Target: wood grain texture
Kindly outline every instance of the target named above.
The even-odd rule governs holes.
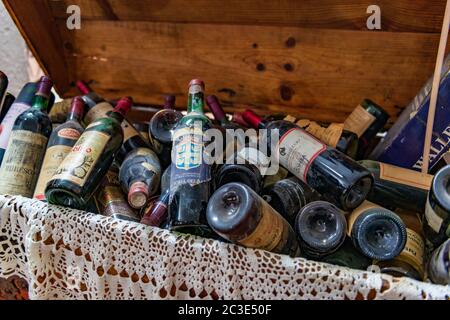
[[[342,121],[363,98],[370,98],[386,108],[394,116],[409,103],[432,73],[439,38],[438,34],[370,32],[282,27],[161,23],[141,22],[85,21],[81,31],[71,32],[60,26],[64,39],[68,64],[77,78],[92,81],[95,90],[109,98],[131,95],[139,102],[153,104],[161,103],[163,94],[176,94],[180,106],[186,106],[187,85],[192,78],[201,78],[206,82],[208,94],[217,94],[225,105],[241,109],[250,104],[265,112],[283,112],[319,120]]]
[[[3,0],[6,7],[27,43],[29,48],[34,54],[45,73],[52,76],[52,78],[55,83],[55,88],[60,92],[64,92],[68,90],[70,77],[64,56],[62,42],[53,17],[46,0]]]
[[[189,0],[58,0],[48,0],[53,12],[56,17],[63,18],[67,17],[66,10],[67,6],[73,4],[79,5],[82,10],[83,20],[108,20],[166,22],[180,22],[234,24],[287,25],[311,28],[346,29],[355,30],[367,30],[366,21],[370,14],[365,13],[369,5],[380,5],[382,16],[382,31],[423,32],[439,33],[445,7],[445,0],[352,0],[279,0],[275,1],[259,0]],[[34,0],[20,0],[25,2]]]

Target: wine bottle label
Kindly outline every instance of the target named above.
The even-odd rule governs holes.
[[[58,137],[65,139],[73,140],[77,141],[80,138],[81,134],[78,130],[71,128],[64,128],[58,132]]]
[[[367,111],[359,104],[344,123],[344,129],[355,133],[360,138],[375,121],[376,121],[376,117],[371,114]]]
[[[58,179],[71,181],[81,187],[83,187],[107,145],[110,139],[110,135],[96,131],[85,131],[67,156],[61,164],[52,180]]]
[[[44,135],[23,130],[16,130],[12,132],[5,156],[0,171],[0,194],[19,195],[30,198],[33,194],[40,168],[45,152],[48,139]]]
[[[108,112],[114,110],[113,106],[107,102],[101,102],[92,108],[88,111],[85,117],[85,123],[89,125],[98,119],[106,117]],[[131,124],[128,120],[124,119],[122,122],[122,127],[124,135],[124,143],[133,137],[138,136],[139,132]]]
[[[296,122],[296,118],[290,115],[286,116],[284,119],[284,121],[288,121],[289,122],[294,123]]]
[[[437,233],[439,233],[443,223],[443,218],[437,215],[430,203],[429,197],[427,197],[427,201],[425,211],[425,219],[427,223],[430,227],[433,230]]]
[[[364,213],[368,210],[374,208],[379,208],[380,206],[368,201],[364,201],[360,206],[353,210],[351,214],[347,217],[347,225],[348,227],[347,232],[348,236],[351,236],[353,226],[355,222],[360,215]]]
[[[407,263],[411,265],[415,270],[419,272],[422,276],[424,272],[424,258],[425,244],[422,236],[413,230],[407,228],[407,241],[404,249],[400,255],[396,259]]]
[[[294,128],[283,135],[280,140],[279,146],[280,164],[286,168],[300,179],[306,182],[308,171],[312,163],[322,152],[326,150],[326,145],[321,142],[309,134],[300,129]]]
[[[5,116],[0,126],[0,149],[7,149],[8,144],[14,123],[18,116],[30,108],[30,106],[26,104],[20,103],[14,103],[9,110]]]
[[[33,198],[40,200],[45,200],[45,190],[48,182],[50,181],[60,165],[65,158],[70,152],[72,148],[69,146],[61,145],[57,145],[51,147],[47,149],[37,184],[34,193]],[[77,130],[78,135],[80,135],[78,132]]]
[[[430,190],[433,177],[432,175],[422,173],[407,169],[386,164],[380,162],[380,179],[389,181],[421,189],[426,190]]]
[[[50,111],[49,116],[53,123],[53,121],[55,121],[59,120],[60,121],[64,121],[66,118],[69,111],[71,107],[72,99],[64,99],[63,101],[55,103]]]

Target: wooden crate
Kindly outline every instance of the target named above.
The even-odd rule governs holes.
[[[193,78],[201,78],[206,82],[208,94],[217,94],[229,111],[241,109],[250,104],[261,113],[282,112],[317,120],[342,121],[363,98],[370,98],[385,107],[394,121],[402,108],[406,106],[433,72],[445,4],[445,0],[322,0],[282,0],[276,1],[254,0],[190,0],[2,0],[45,71],[54,79],[57,92],[66,97],[77,94],[72,84],[78,79],[89,81],[98,93],[110,99],[131,94],[139,103],[160,104],[164,94],[176,94],[180,108],[186,107],[187,83]],[[73,4],[80,6],[82,18],[81,29],[71,31],[66,28],[67,7]],[[368,6],[376,4],[381,8],[382,31],[367,30]]]

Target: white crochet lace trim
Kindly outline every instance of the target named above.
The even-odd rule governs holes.
[[[167,231],[107,218],[65,208],[51,206],[24,198],[0,196],[0,277],[20,276],[28,281],[31,299],[252,299],[446,299],[450,293],[450,287],[422,283],[404,278],[397,279],[386,275],[358,271],[300,259],[295,259],[258,250],[252,250],[211,240],[182,235],[171,234]]]

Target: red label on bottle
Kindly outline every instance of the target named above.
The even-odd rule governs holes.
[[[81,135],[80,132],[74,129],[70,128],[66,128],[59,131],[58,134],[59,137],[73,140],[77,140],[79,139]]]

